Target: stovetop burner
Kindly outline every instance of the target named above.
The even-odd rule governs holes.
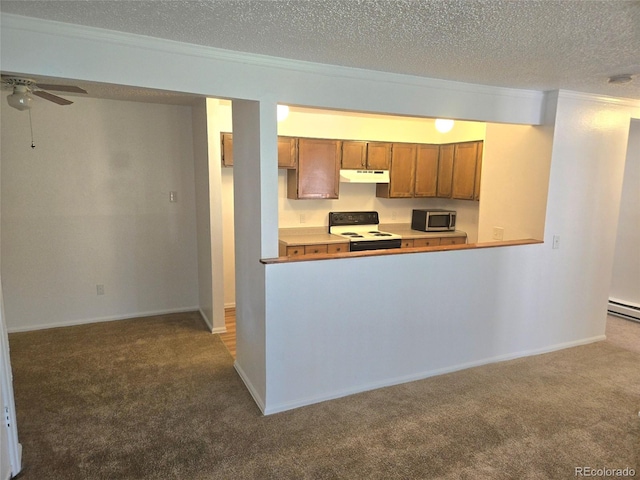
[[[399,248],[401,243],[399,235],[378,230],[379,219],[378,213],[374,211],[368,212],[331,212],[329,215],[329,233],[347,238],[350,242],[350,250],[365,250],[385,248]]]

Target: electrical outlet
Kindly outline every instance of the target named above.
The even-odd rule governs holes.
[[[96,287],[97,295],[103,295],[105,294],[104,285],[100,284],[99,283]]]
[[[391,218],[392,220],[396,220],[397,218],[397,213],[396,211],[392,211],[391,214]]]
[[[300,214],[300,223],[302,224],[306,223],[306,215],[304,214]]]
[[[504,228],[500,227],[494,227],[493,230],[493,239],[496,240],[500,241],[503,240],[504,236]]]
[[[170,203],[176,203],[177,201],[177,193],[176,191],[173,191],[169,192],[169,199]]]
[[[559,249],[560,245],[560,235],[554,235],[553,238],[552,245],[552,249]]]

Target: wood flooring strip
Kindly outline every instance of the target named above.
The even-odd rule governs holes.
[[[226,308],[225,311],[225,320],[226,332],[219,334],[221,339],[228,350],[234,359],[236,358],[236,327],[235,308]]]

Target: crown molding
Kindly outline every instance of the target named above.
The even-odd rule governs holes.
[[[16,30],[79,39],[84,41],[106,43],[162,52],[262,67],[266,67],[325,76],[374,81],[451,91],[534,100],[540,100],[545,95],[542,91],[491,86],[372,70],[311,62],[223,49],[122,32],[15,15],[11,14],[0,14],[1,31]]]
[[[583,101],[588,101],[605,105],[623,107],[640,108],[640,100],[638,100],[627,98],[613,97],[601,95],[578,92],[561,89],[557,91],[560,98],[571,98]]]

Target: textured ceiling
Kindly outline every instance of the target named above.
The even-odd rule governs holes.
[[[159,1],[23,1],[1,0],[0,12],[41,18],[233,50],[308,61],[489,85],[540,90],[566,89],[609,96],[640,99],[640,1],[599,0],[368,0],[257,1],[253,0]],[[624,73],[634,74],[634,82],[624,85],[609,85],[608,76]]]

